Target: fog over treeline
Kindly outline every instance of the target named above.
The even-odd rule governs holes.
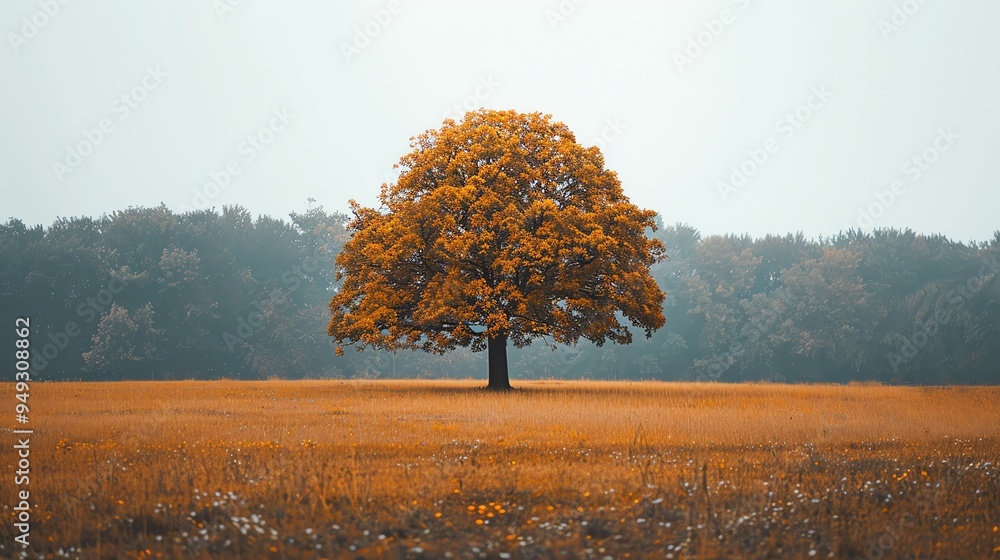
[[[284,220],[252,215],[240,206],[175,214],[164,207],[131,208],[100,217],[61,218],[48,227],[29,227],[14,217],[0,227],[0,301],[8,316],[31,317],[33,378],[51,380],[269,378],[486,377],[486,355],[460,350],[439,356],[419,352],[353,351],[337,358],[326,334],[329,301],[336,288],[333,259],[348,237],[348,216],[313,206]],[[680,223],[649,233],[663,241],[670,256],[651,271],[665,294],[666,326],[647,339],[637,332],[631,345],[532,346],[508,351],[512,379],[557,378],[818,382],[874,381],[916,384],[1000,382],[1000,230],[985,242],[958,242],[942,236],[891,229],[865,233],[854,230],[813,240],[794,234],[758,238],[736,235],[702,237],[696,228]]]

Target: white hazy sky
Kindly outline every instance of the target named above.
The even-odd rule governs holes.
[[[994,0],[855,0],[808,2],[790,0],[636,1],[319,1],[210,0],[167,2],[13,0],[0,3],[0,182],[0,215],[48,225],[57,216],[99,215],[129,206],[166,204],[173,209],[240,204],[256,214],[279,216],[304,209],[310,196],[329,209],[346,209],[350,197],[372,205],[382,181],[416,134],[439,125],[455,105],[545,112],[566,123],[585,145],[603,142],[608,167],[618,172],[631,201],[661,213],[667,223],[686,222],[706,232],[832,234],[848,226],[905,227],[967,241],[988,239],[999,226],[1000,195],[994,167],[1000,147],[1000,4]],[[743,164],[752,174],[723,196],[718,185]],[[205,186],[228,167],[236,170],[223,190]],[[768,159],[755,170],[747,151]],[[831,94],[824,102],[810,92],[824,89]],[[797,112],[796,129],[783,119]],[[259,151],[245,140],[259,135]],[[273,115],[285,110],[287,125]]]

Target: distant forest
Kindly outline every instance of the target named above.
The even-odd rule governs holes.
[[[129,209],[100,217],[61,218],[48,227],[29,227],[13,217],[0,228],[0,295],[13,355],[13,317],[30,316],[33,379],[136,379],[452,377],[486,377],[486,355],[462,350],[439,356],[417,352],[353,351],[337,358],[326,334],[329,301],[335,290],[333,259],[348,237],[348,216],[312,207],[285,220],[253,215],[240,206],[177,214],[163,207]],[[694,228],[680,223],[649,233],[664,242],[670,258],[652,268],[665,297],[666,326],[647,339],[637,332],[633,345],[534,346],[509,351],[512,379],[558,378],[816,382],[876,381],[909,384],[998,383],[1000,377],[1000,230],[987,242],[964,243],[905,230],[850,231],[813,240],[799,234],[758,238],[739,235],[703,236]]]

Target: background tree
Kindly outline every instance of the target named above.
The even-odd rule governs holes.
[[[399,160],[402,173],[396,183],[382,185],[379,209],[364,208],[351,201],[354,219],[348,226],[354,234],[336,260],[341,287],[330,303],[332,317],[327,331],[337,341],[388,349],[409,348],[441,353],[461,345],[488,351],[490,389],[508,389],[507,342],[523,348],[536,338],[549,337],[556,343],[576,343],[581,337],[602,345],[607,339],[624,345],[632,341],[626,321],[644,330],[647,337],[664,323],[662,312],[663,295],[650,274],[650,267],[664,256],[663,244],[644,235],[648,229],[655,229],[655,213],[632,205],[624,194],[615,173],[606,169],[599,148],[581,146],[567,127],[544,115],[482,110],[467,114],[460,124],[448,119],[440,130],[427,131],[412,144],[414,150]]]
[[[131,313],[124,307],[114,303],[108,312],[102,316],[93,339],[91,350],[83,354],[83,359],[89,369],[100,370],[106,375],[121,375],[123,379],[128,374],[134,375],[139,372],[129,370],[141,368],[148,371],[150,364],[162,359],[162,354],[156,343],[161,331],[154,327],[154,312],[152,304],[148,303]]]

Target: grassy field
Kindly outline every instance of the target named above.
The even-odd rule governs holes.
[[[381,381],[234,382],[34,383],[31,395],[31,545],[26,558],[116,558],[634,558],[1000,558],[1000,388],[940,388],[572,382],[525,382],[512,394],[490,394],[477,389],[481,382]],[[1,558],[20,556],[22,548],[14,542],[16,439],[6,427],[0,504],[7,519],[0,527]],[[5,384],[2,399],[14,407],[14,386]]]

